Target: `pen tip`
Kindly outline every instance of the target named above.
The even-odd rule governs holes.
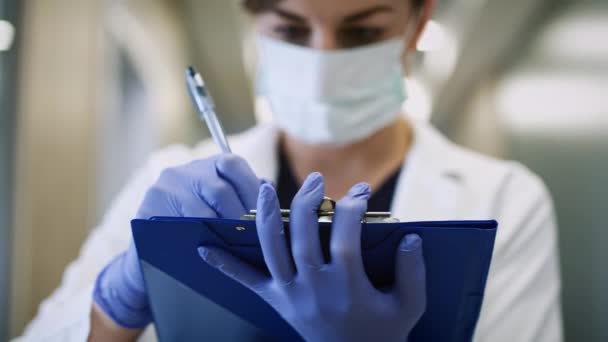
[[[193,66],[188,66],[186,70],[187,75],[194,77],[196,75],[196,71]]]
[[[201,76],[196,70],[193,66],[189,66],[186,71],[186,76],[190,78],[194,81],[195,85],[199,87],[203,87],[206,85],[205,84]]]

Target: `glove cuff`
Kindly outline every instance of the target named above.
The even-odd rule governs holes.
[[[127,277],[116,277],[122,273],[124,257],[128,257],[123,253],[117,257],[104,268],[97,278],[93,294],[93,300],[116,324],[124,328],[131,329],[144,329],[152,320],[152,316],[145,293],[140,292],[129,286],[127,282]]]

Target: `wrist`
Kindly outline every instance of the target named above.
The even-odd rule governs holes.
[[[90,332],[87,341],[91,342],[100,341],[108,341],[125,342],[136,341],[143,330],[141,329],[129,329],[122,327],[117,324],[94,302],[91,309],[91,318]]]

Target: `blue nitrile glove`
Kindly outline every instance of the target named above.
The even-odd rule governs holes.
[[[244,160],[234,155],[223,154],[207,159],[194,161],[186,165],[163,171],[157,182],[148,190],[136,216],[145,219],[156,216],[217,217],[237,219],[255,207],[260,184],[259,180]],[[96,304],[116,323],[125,328],[137,329],[145,327],[152,319],[142,274],[134,244],[132,240],[128,250],[111,261],[98,276],[93,296]]]
[[[198,252],[206,262],[253,291],[268,303],[307,341],[405,341],[414,326],[425,311],[426,303],[425,272],[421,238],[413,234],[403,238],[396,253],[396,282],[390,292],[381,292],[371,284],[364,270],[361,251],[361,220],[366,210],[370,189],[368,185],[363,183],[354,186],[344,198],[337,203],[330,243],[331,263],[324,263],[318,232],[318,210],[324,195],[324,184],[321,174],[315,173],[309,176],[294,199],[291,208],[290,226],[292,255],[296,265],[292,264],[284,234],[276,192],[269,184],[262,185],[258,199],[256,224],[265,261],[271,274],[270,278],[232,255],[216,247],[201,247]]]

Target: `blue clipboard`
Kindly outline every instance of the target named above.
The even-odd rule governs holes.
[[[148,292],[159,341],[221,340],[226,341],[296,341],[302,338],[273,309],[254,293],[206,264],[198,255],[197,248],[202,245],[219,246],[260,269],[266,270],[256,232],[255,221],[199,218],[154,217],[148,220],[132,220],[132,229]],[[416,233],[423,239],[424,255],[427,271],[427,310],[410,335],[409,341],[471,341],[480,311],[497,228],[497,221],[438,221],[434,222],[364,223],[362,231],[362,248],[365,269],[372,283],[379,288],[392,285],[394,279],[395,255],[398,244],[405,234]],[[319,223],[320,236],[326,259],[331,223]]]

